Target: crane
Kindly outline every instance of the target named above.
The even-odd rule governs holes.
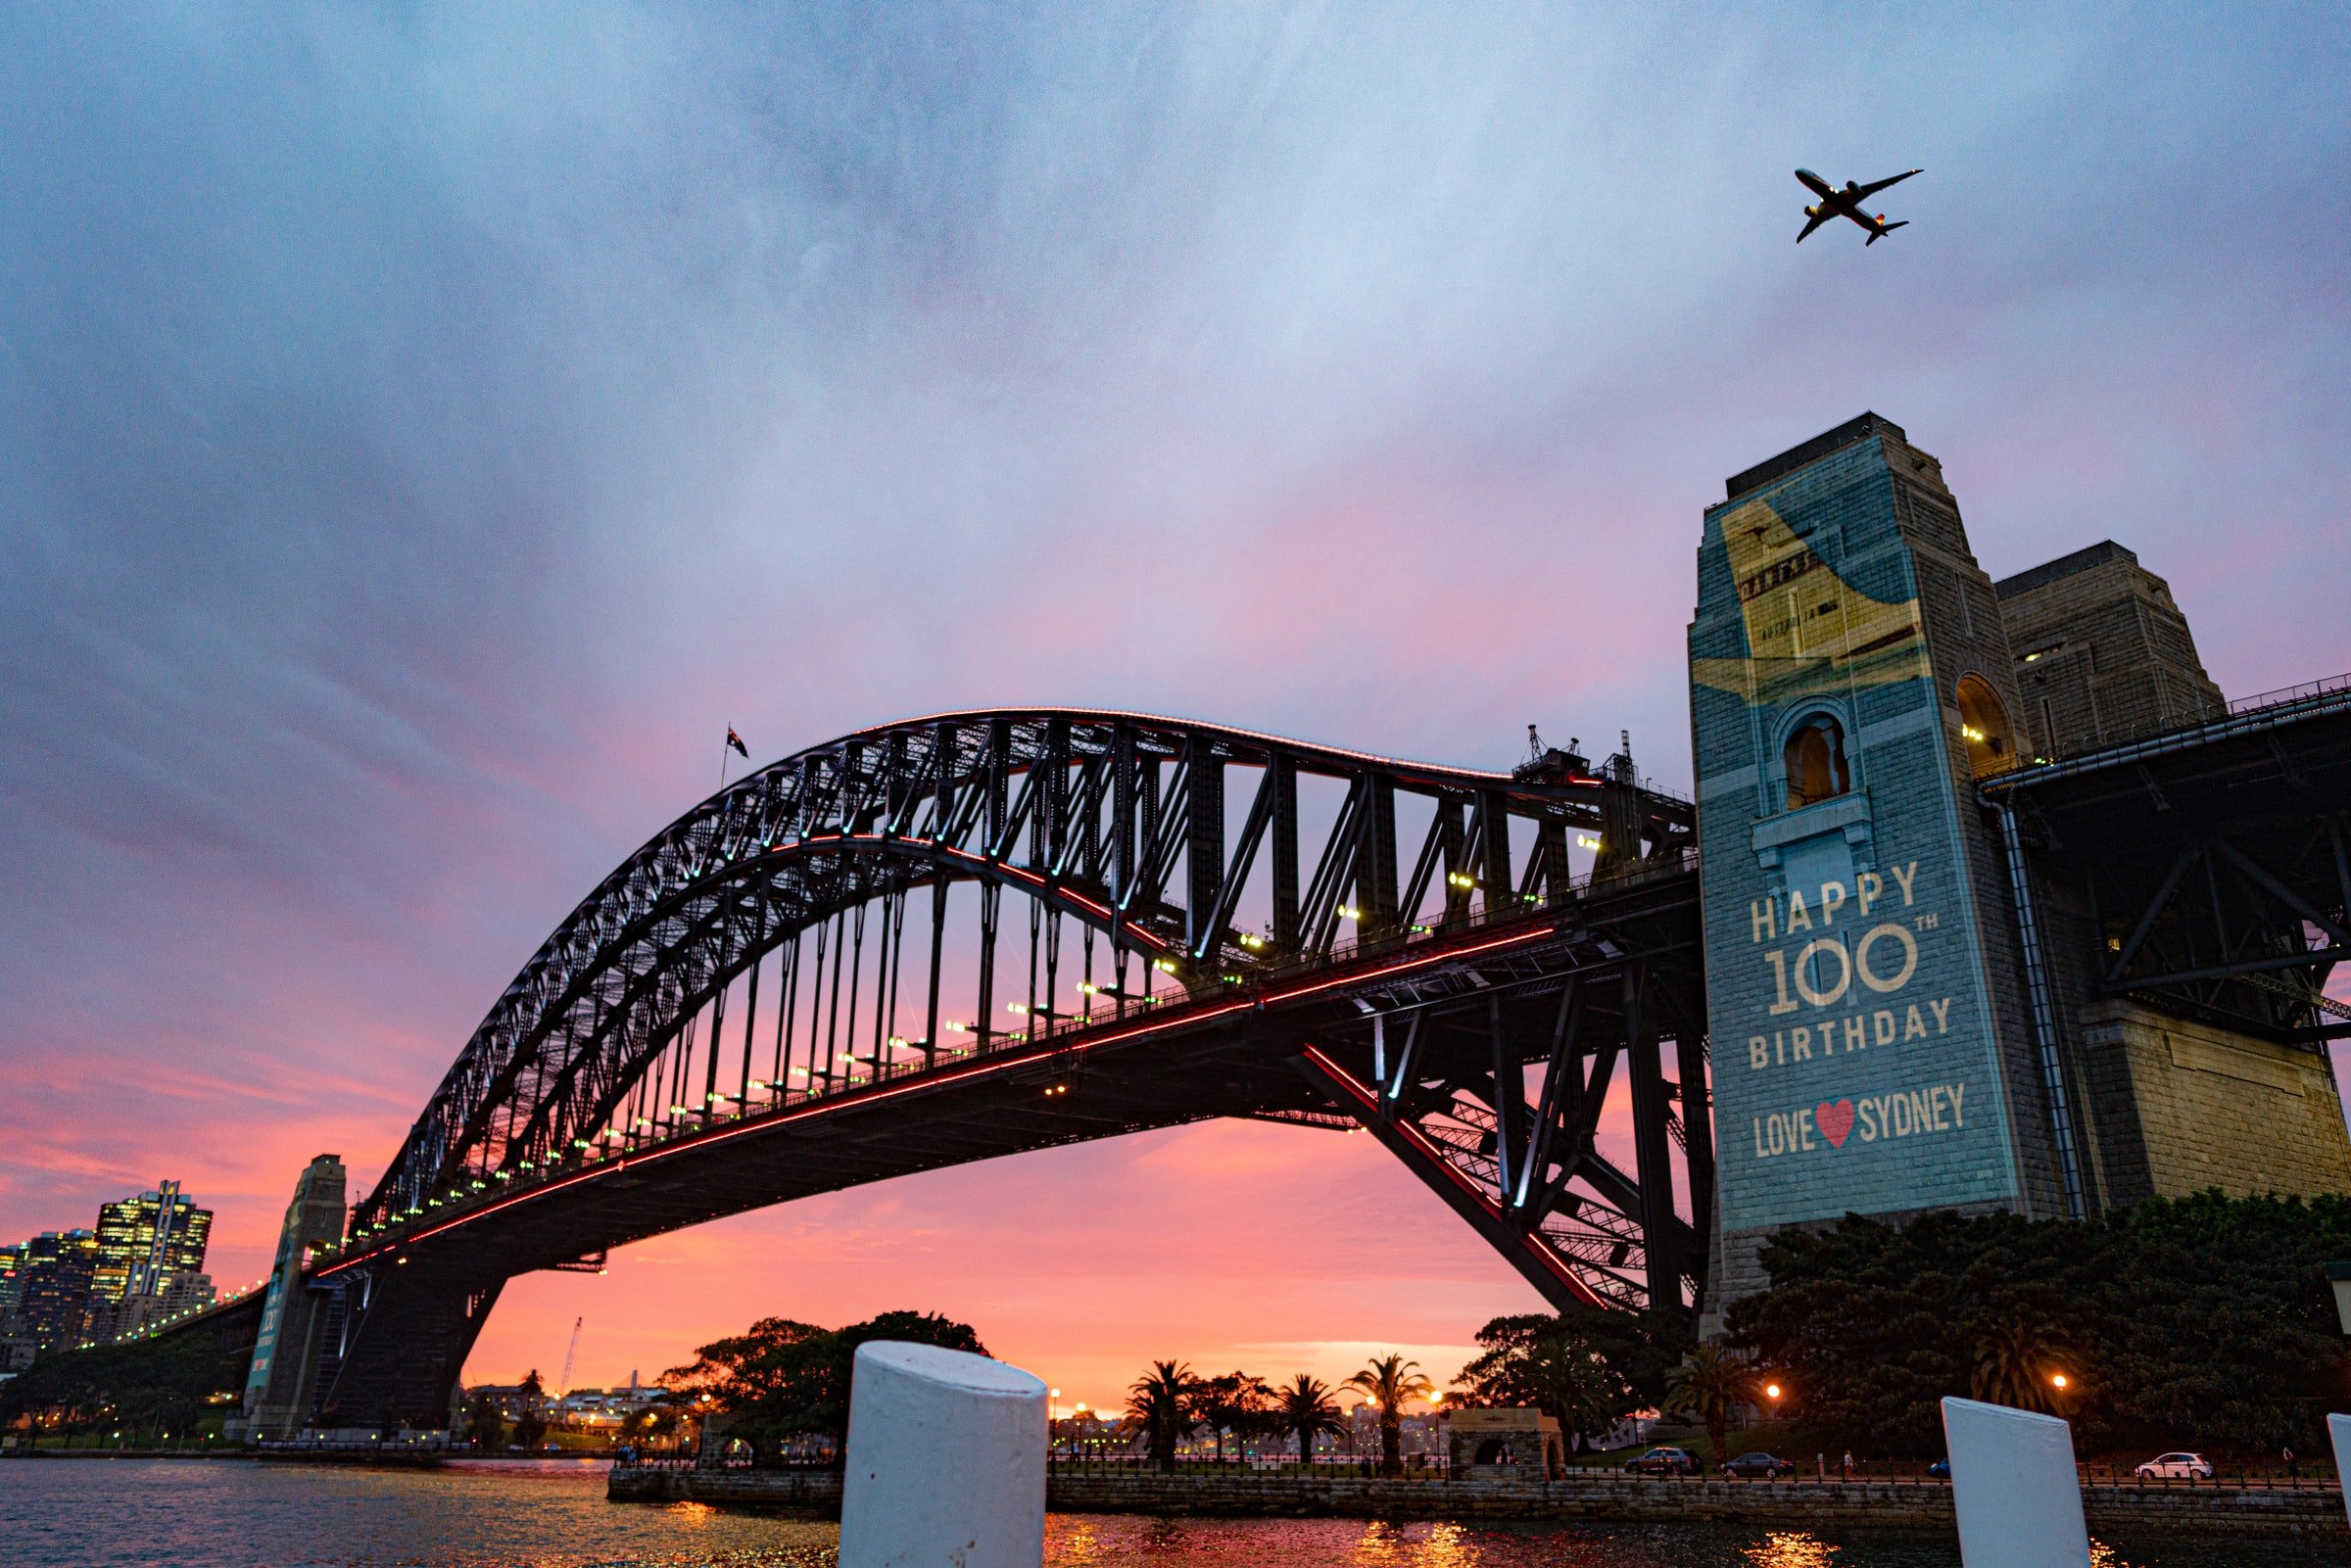
[[[576,1318],[559,1380],[557,1398],[561,1398],[569,1393],[581,1329],[584,1323],[584,1316]]]

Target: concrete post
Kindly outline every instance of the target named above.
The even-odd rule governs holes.
[[[2089,1548],[2069,1424],[2060,1418],[1971,1401],[1946,1397],[1942,1402],[1956,1517],[1965,1568],[2088,1568]]]
[[[1047,1429],[1046,1385],[1024,1370],[982,1356],[921,1345],[877,1340],[859,1347],[854,1359],[839,1568],[1036,1568],[1042,1561]]]
[[[2327,1418],[2328,1430],[2338,1478],[2347,1510],[2351,1510],[2351,1415],[2329,1413]]]

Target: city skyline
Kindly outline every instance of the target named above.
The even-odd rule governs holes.
[[[2327,114],[2346,43],[2340,21],[1948,17],[1929,26],[1723,24],[1686,48],[1581,21],[1426,36],[1407,15],[924,26],[792,36],[615,10],[588,30],[515,18],[382,29],[346,18],[9,24],[11,287],[2,292],[0,706],[19,741],[0,762],[0,984],[17,1004],[0,1051],[0,1236],[56,1229],[168,1164],[217,1212],[211,1270],[225,1292],[262,1276],[302,1163],[331,1150],[366,1190],[458,1046],[528,953],[611,865],[712,787],[729,725],[761,762],[887,717],[1036,699],[1185,713],[1348,746],[1490,767],[1516,760],[1526,722],[1607,748],[1626,726],[1645,772],[1689,786],[1685,633],[1702,514],[1727,474],[1871,407],[1940,457],[1994,578],[2113,537],[2174,585],[2212,675],[2231,698],[2351,668],[2351,632],[2280,609],[2339,601],[2351,581],[2343,531],[2345,131]],[[1450,1376],[1481,1321],[1537,1298],[1367,1138],[1219,1122],[922,1176],[696,1228],[615,1254],[610,1275],[517,1279],[467,1367],[475,1383],[552,1371],[582,1314],[581,1385],[623,1384],[764,1314],[840,1324],[904,1306],[969,1320],[992,1349],[1098,1405],[1155,1355],[1327,1375],[1393,1349]],[[1905,191],[1912,225],[1886,245],[1793,244],[1790,166],[1853,170],[1925,166]],[[1268,1194],[1319,1196],[1312,1229]]]

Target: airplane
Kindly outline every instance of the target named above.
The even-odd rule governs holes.
[[[1848,180],[1842,191],[1809,169],[1798,168],[1795,177],[1823,200],[1803,209],[1809,220],[1797,239],[1799,244],[1824,222],[1843,214],[1869,232],[1865,248],[1894,230],[1906,225],[1908,220],[1888,223],[1883,213],[1873,217],[1857,205],[1871,195],[1924,170],[1916,168],[1862,186]]]

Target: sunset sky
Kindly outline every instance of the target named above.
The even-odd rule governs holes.
[[[363,1192],[480,1017],[550,929],[607,870],[714,785],[727,725],[764,761],[873,722],[952,707],[1049,702],[1167,712],[1447,763],[1509,765],[1532,720],[1688,784],[1685,655],[1701,513],[1728,474],[1871,407],[1940,457],[1995,577],[2111,536],[2171,581],[2213,676],[2233,697],[2351,669],[2351,15],[2326,8],[1826,10],[1202,6],[44,8],[0,14],[0,1238],[94,1222],[97,1203],[173,1176],[217,1212],[212,1270],[224,1287],[259,1277],[304,1161],[339,1152]],[[1331,1376],[1394,1348],[1449,1378],[1481,1321],[1538,1298],[1367,1137],[1222,1122],[932,1174],[704,1226],[619,1254],[608,1276],[530,1275],[511,1284],[468,1368],[476,1381],[556,1369],[582,1317],[577,1385],[650,1375],[761,1314],[838,1323],[900,1306],[946,1311],[1075,1399],[1111,1402],[1147,1357]],[[1927,168],[1883,200],[1909,227],[1867,251],[1848,224],[1798,245],[1800,164],[1842,180]]]

